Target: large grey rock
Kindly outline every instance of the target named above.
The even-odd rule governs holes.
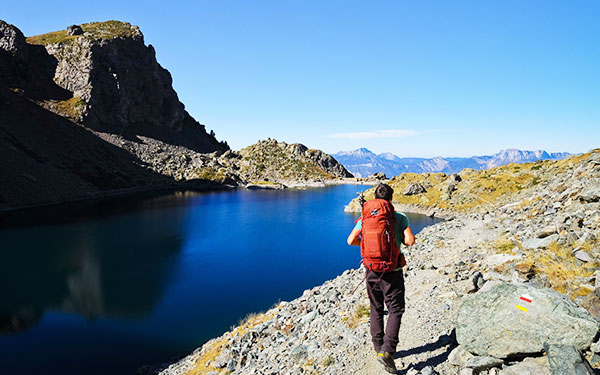
[[[584,262],[589,262],[593,260],[589,253],[583,250],[579,250],[574,254],[576,258],[577,259]]]
[[[557,230],[556,226],[552,225],[550,225],[541,229],[537,234],[538,238],[545,238],[557,232]]]
[[[455,173],[451,175],[449,179],[451,180],[449,181],[457,182],[461,182],[462,180],[462,178],[457,174]]]
[[[526,358],[521,362],[511,366],[509,366],[500,371],[500,375],[552,375],[548,361],[547,357],[540,357],[536,358]]]
[[[525,240],[522,244],[524,248],[529,249],[536,249],[546,247],[550,245],[552,243],[558,240],[558,234],[555,233],[544,238],[532,238]]]
[[[464,365],[469,368],[480,371],[489,369],[493,367],[497,367],[503,365],[503,360],[494,357],[486,356],[474,356],[474,357],[467,359]]]
[[[592,202],[596,202],[600,201],[600,187],[597,186],[584,190],[579,196],[579,199],[585,202],[591,203]]]
[[[477,355],[504,358],[520,354],[533,354],[542,352],[544,343],[572,345],[580,349],[589,348],[599,329],[598,323],[584,310],[579,308],[565,296],[550,289],[539,289],[523,284],[514,284],[502,283],[465,298],[457,313],[456,326],[457,341],[468,351]],[[524,295],[531,297],[532,303],[525,302],[519,298]],[[523,311],[517,308],[517,304],[528,310]]]
[[[404,195],[414,195],[423,193],[427,192],[424,186],[418,183],[412,183],[407,186],[403,192]]]
[[[567,345],[552,345],[546,344],[544,347],[547,354],[551,370],[553,375],[564,375],[568,374],[581,375],[593,375],[594,373],[588,363],[582,357],[579,351],[575,347]]]
[[[78,25],[71,25],[67,27],[67,34],[71,36],[80,35],[81,35],[84,33],[82,28]]]
[[[369,177],[372,179],[380,180],[384,180],[388,179],[385,173],[379,172],[373,174]]]
[[[451,352],[448,357],[448,362],[454,366],[465,367],[466,361],[474,356],[473,355],[467,351],[461,346],[460,345],[451,351]]]
[[[420,375],[437,375],[438,373],[430,366],[426,366],[420,371]]]

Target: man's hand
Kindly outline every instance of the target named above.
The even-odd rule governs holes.
[[[360,246],[360,240],[359,236],[360,232],[360,229],[353,229],[349,236],[348,237],[347,241],[348,245],[359,246]]]
[[[412,246],[415,242],[415,237],[410,228],[411,227],[407,227],[404,231],[403,233],[404,235],[404,245],[408,246]]]

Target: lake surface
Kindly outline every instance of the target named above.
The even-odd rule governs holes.
[[[157,365],[188,353],[209,339],[223,333],[249,313],[266,310],[279,301],[297,298],[304,291],[359,265],[360,250],[345,243],[356,217],[343,212],[344,205],[364,187],[351,184],[318,189],[271,191],[243,190],[207,193],[176,193],[160,197],[119,199],[69,210],[63,207],[29,212],[25,218],[8,219],[14,224],[37,217],[38,225],[8,226],[5,218],[0,230],[0,374],[133,374],[142,365]],[[409,215],[414,233],[438,221],[422,215]]]

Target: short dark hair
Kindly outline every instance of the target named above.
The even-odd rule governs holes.
[[[383,199],[389,201],[391,201],[393,196],[393,188],[386,184],[380,183],[375,188],[375,190],[374,195],[376,199]]]

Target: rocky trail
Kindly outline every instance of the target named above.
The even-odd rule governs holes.
[[[406,289],[406,312],[403,317],[396,361],[399,374],[497,375],[580,374],[599,373],[591,367],[600,367],[600,343],[597,337],[600,331],[600,242],[597,235],[600,225],[600,152],[596,151],[562,161],[505,167],[483,172],[480,180],[467,173],[471,181],[464,185],[459,178],[453,177],[451,190],[445,177],[424,176],[431,181],[440,180],[438,191],[448,191],[446,197],[466,206],[475,189],[487,189],[486,204],[467,211],[455,211],[454,217],[425,229],[418,234],[416,244],[405,251],[408,264],[404,269]],[[154,372],[162,375],[199,374],[387,374],[376,359],[370,340],[368,299],[363,283],[353,295],[353,288],[363,280],[364,269],[348,270],[336,278],[305,292],[295,300],[281,303],[266,312],[251,317],[222,336],[210,341],[185,358]],[[493,200],[494,190],[480,186],[483,179],[496,179],[492,189],[501,189],[500,182],[506,181],[524,184],[523,179],[529,179],[529,186],[511,190],[507,188]],[[431,197],[436,185],[426,187]]]
[[[362,309],[368,309],[369,302],[364,285],[361,281],[364,275],[364,269],[348,270],[337,278],[311,290],[307,290],[299,299],[281,305],[265,313],[268,318],[266,330],[261,327],[256,343],[261,342],[258,347],[247,346],[246,361],[242,366],[232,353],[223,358],[210,359],[201,367],[196,366],[207,358],[203,354],[210,353],[211,344],[218,343],[219,339],[214,340],[184,360],[164,370],[161,374],[210,373],[219,374],[221,369],[235,373],[254,374],[355,374],[387,374],[376,359],[369,337],[368,313],[356,312]],[[403,317],[396,363],[400,374],[415,374],[450,373],[445,364],[450,353],[457,346],[453,333],[453,318],[456,314],[459,298],[473,290],[473,283],[470,278],[472,271],[466,265],[475,263],[487,254],[471,252],[487,238],[492,238],[497,231],[487,226],[482,219],[467,217],[445,222],[424,229],[419,235],[419,242],[409,250],[405,250],[409,264],[405,269],[406,297],[406,312]],[[277,346],[282,352],[272,353],[262,339],[273,335],[281,335],[281,342]],[[236,343],[243,331],[240,344],[247,338],[247,328],[225,334],[227,342]],[[350,292],[360,283],[354,295]],[[439,246],[441,241],[446,241],[444,246]],[[254,319],[266,319],[264,315]],[[289,363],[281,360],[289,357]],[[348,251],[358,251],[357,247]]]

